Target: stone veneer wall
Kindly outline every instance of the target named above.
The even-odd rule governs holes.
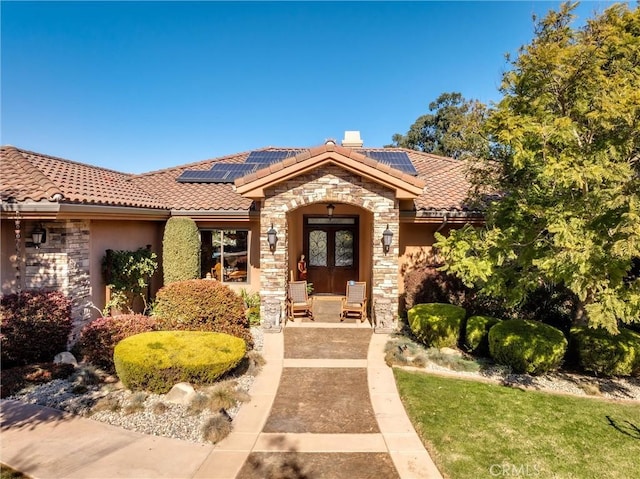
[[[399,212],[393,191],[336,166],[328,166],[307,174],[301,175],[267,190],[261,209],[260,244],[261,297],[262,301],[273,299],[285,304],[288,261],[288,250],[287,213],[306,205],[319,202],[345,203],[358,206],[373,213],[373,230],[371,234],[373,260],[372,285],[372,307],[378,299],[388,299],[391,303],[391,311],[398,311],[398,260]],[[389,253],[385,256],[382,245],[382,234],[388,226],[393,233],[393,241]],[[267,239],[267,232],[272,224],[277,232],[278,242],[274,254],[270,251]]]
[[[59,290],[72,300],[72,316],[74,327],[69,342],[74,343],[81,328],[90,318],[90,312],[87,305],[91,297],[91,291],[89,271],[90,259],[90,239],[89,222],[84,220],[65,220],[67,221],[45,222],[41,223],[46,231],[46,242],[41,245],[39,249],[32,247],[27,247],[25,251],[25,289],[34,289]]]

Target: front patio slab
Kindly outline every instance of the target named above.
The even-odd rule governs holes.
[[[285,359],[366,359],[372,333],[371,329],[343,328],[286,328],[284,334],[284,349]]]

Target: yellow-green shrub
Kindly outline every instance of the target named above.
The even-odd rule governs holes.
[[[489,330],[489,347],[492,358],[499,364],[511,366],[514,372],[521,373],[541,374],[558,368],[562,362],[567,348],[567,341],[562,332],[556,328],[540,322],[525,320],[507,320],[496,324]]]
[[[618,335],[613,335],[602,329],[594,329],[583,326],[576,326],[571,329],[571,338],[572,348],[577,354],[580,365],[585,370],[608,376],[617,376],[640,375],[640,334],[621,327]]]
[[[461,307],[448,304],[434,303],[416,305],[408,311],[408,321],[413,334],[422,342],[429,346],[440,348],[445,347],[449,347],[453,348],[457,346],[461,331],[462,323],[466,315],[465,309]]]
[[[465,329],[464,346],[468,351],[478,355],[485,356],[489,355],[489,349],[488,336],[489,330],[501,320],[496,317],[475,315],[467,319]]]
[[[154,331],[131,336],[119,342],[114,349],[114,362],[117,375],[126,387],[133,390],[145,390],[157,393],[167,393],[174,384],[180,382],[189,382],[193,384],[207,384],[212,383],[223,374],[236,366],[245,355],[246,345],[243,339],[222,333],[190,331]]]

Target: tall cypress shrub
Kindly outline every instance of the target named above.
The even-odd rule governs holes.
[[[164,283],[165,285],[173,282],[199,278],[200,274],[200,240],[198,228],[195,222],[189,218],[181,218],[173,217],[168,220],[165,228],[163,240],[163,265]]]

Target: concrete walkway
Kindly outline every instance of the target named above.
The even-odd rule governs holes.
[[[264,355],[267,363],[252,386],[250,402],[244,405],[234,421],[234,431],[216,446],[145,435],[46,408],[9,401],[2,401],[0,461],[35,478],[239,478],[262,477],[260,468],[273,457],[290,459],[286,466],[295,472],[296,468],[310,470],[309,477],[359,477],[442,478],[416,434],[400,401],[391,369],[384,362],[384,347],[388,335],[372,333],[364,359],[288,358],[285,354],[285,331],[279,334],[265,334]],[[276,405],[283,402],[276,400],[283,371],[292,372],[296,368],[359,370],[366,371],[370,405],[363,401],[362,408],[373,410],[375,432],[364,433],[342,432],[267,432],[279,426],[265,428],[274,408],[270,424],[275,423]],[[309,328],[309,334],[320,328],[369,329],[369,324],[304,323],[288,323],[287,328]],[[365,471],[379,460],[381,475]],[[293,407],[290,415],[297,415]]]

